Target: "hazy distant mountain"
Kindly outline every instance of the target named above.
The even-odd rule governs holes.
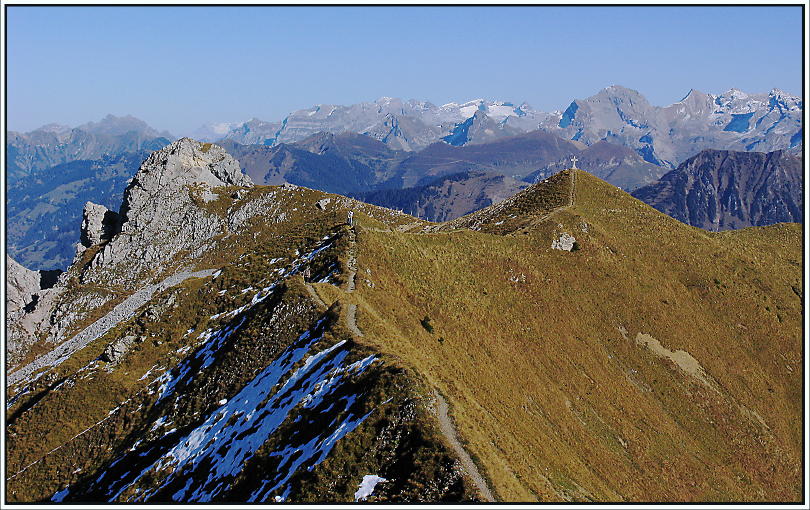
[[[328,133],[317,133],[297,143],[291,144],[284,143],[273,146],[253,145],[243,145],[227,140],[220,143],[238,161],[244,172],[256,183],[275,185],[287,182],[335,193],[354,193],[373,189],[379,182],[389,179],[392,170],[405,155],[391,149],[383,143],[367,136],[350,133],[336,135]]]
[[[490,142],[457,147],[441,142],[437,142],[418,152],[394,151],[382,142],[368,136],[349,133],[340,134],[318,133],[296,143],[271,146],[250,145],[246,146],[230,141],[223,141],[222,146],[239,161],[243,169],[257,184],[279,184],[287,182],[336,193],[357,193],[378,189],[406,188],[428,184],[440,177],[463,172],[483,172],[499,174],[519,179],[552,162],[579,153],[585,146],[577,142],[562,139],[550,133],[536,131]]]
[[[653,106],[637,91],[618,86],[611,86],[584,100],[574,100],[556,122],[544,122],[541,128],[590,145],[601,140],[632,147],[649,162],[675,168],[681,161],[707,148],[747,151],[769,151],[792,147],[801,141],[802,99],[775,89],[766,94],[750,94],[734,89],[717,96],[693,90],[681,101],[665,107]]]
[[[75,244],[79,242],[79,227],[85,202],[92,201],[116,211],[121,203],[121,192],[137,170],[140,164],[150,152],[143,150],[136,152],[104,157],[94,160],[79,160],[60,164],[48,169],[36,171],[25,178],[9,184],[7,191],[7,249],[10,255],[26,267],[38,270],[63,269],[69,265],[75,253]]]
[[[734,229],[752,226],[762,226],[782,222],[803,222],[803,178],[801,154],[791,151],[775,151],[770,153],[705,150],[683,162],[679,167],[663,176],[659,182],[636,190],[634,196],[661,211],[685,223],[710,230]]]
[[[382,141],[394,149],[410,151],[418,150],[460,130],[465,122],[479,112],[494,122],[492,127],[493,133],[502,132],[501,136],[507,136],[536,129],[541,120],[547,119],[551,115],[535,111],[525,103],[517,106],[507,102],[492,102],[479,99],[460,104],[450,103],[440,106],[424,101],[413,100],[405,101],[394,98],[384,97],[375,101],[346,106],[336,105],[317,105],[309,109],[295,111],[279,122],[268,122],[255,119],[233,126],[224,137],[242,144],[262,144],[269,145],[299,141],[318,132],[327,132],[338,134],[346,132],[364,134]],[[494,139],[498,135],[490,135],[488,139]]]
[[[168,144],[173,137],[169,132],[159,132],[140,120],[131,116],[118,117],[109,115],[98,122],[90,122],[74,128],[54,124],[50,124],[28,133],[8,132],[7,141],[7,172],[10,185],[18,179],[34,171],[41,170],[72,161],[98,159],[106,155],[112,156],[142,150],[156,150]]]
[[[438,177],[468,171],[481,171],[497,173],[519,179],[553,162],[576,154],[586,147],[580,143],[563,139],[553,134],[540,131],[536,131],[515,136],[498,139],[488,143],[453,146],[442,142],[438,142],[417,153],[410,155],[398,165],[396,175],[384,187],[388,188],[417,186],[429,183]]]
[[[401,189],[389,189],[374,191],[352,195],[353,197],[368,203],[402,211],[417,217],[431,221],[447,221],[499,202],[513,195],[530,184],[503,175],[476,171],[471,172],[463,172],[441,177],[426,185]]]
[[[716,96],[693,90],[681,101],[665,107],[653,106],[639,92],[619,86],[611,86],[586,99],[577,99],[561,110],[548,113],[535,110],[529,105],[479,99],[463,103],[450,103],[440,106],[424,101],[385,98],[353,105],[318,105],[308,109],[295,111],[281,121],[268,122],[255,119],[232,126],[223,137],[244,144],[260,144],[271,145],[296,142],[318,132],[367,134],[396,150],[417,151],[439,141],[459,146],[490,141],[540,129],[589,145],[604,141],[630,147],[651,163],[672,168],[685,159],[706,148],[765,151],[788,148],[801,142],[802,99],[776,89],[764,94],[750,94],[734,89]]]
[[[654,183],[667,172],[666,168],[647,162],[637,153],[629,147],[614,144],[603,141],[599,141],[587,147],[576,155],[578,159],[577,166],[602,179],[625,190],[631,191],[643,185]],[[571,166],[571,161],[569,157],[564,157],[559,160],[540,169],[527,176],[524,180],[530,183],[535,183]]]

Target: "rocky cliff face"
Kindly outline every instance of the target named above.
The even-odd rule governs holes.
[[[791,151],[776,151],[768,153],[705,150],[681,164],[678,168],[664,175],[659,182],[638,189],[632,195],[659,210],[685,223],[712,231],[767,225],[782,222],[803,222],[803,185],[801,156]]]
[[[619,86],[611,86],[586,99],[573,101],[555,121],[542,123],[541,128],[590,145],[601,140],[625,145],[634,149],[647,161],[672,168],[703,149],[721,149],[743,151],[770,151],[792,147],[801,141],[803,100],[775,89],[766,94],[749,94],[733,89],[717,96],[693,90],[681,101],[665,107],[652,106],[638,91]]]
[[[52,284],[49,272],[32,271],[22,266],[9,256],[6,257],[6,312],[7,326],[6,351],[9,365],[13,365],[21,361],[37,339],[37,333],[43,321],[47,320],[47,314],[58,291],[50,288]]]
[[[168,269],[176,255],[182,251],[190,254],[182,260],[186,264],[212,246],[214,238],[225,233],[227,220],[217,213],[215,203],[220,197],[212,188],[231,186],[248,187],[252,185],[250,178],[242,173],[237,161],[218,146],[183,138],[150,155],[140,168],[124,192],[123,202],[119,211],[120,231],[93,255],[82,277],[85,282],[102,282],[127,285],[144,278],[145,273],[158,274]]]
[[[39,273],[30,270],[22,266],[9,256],[6,259],[7,283],[6,304],[8,313],[13,313],[21,309],[31,302],[33,295],[37,293],[40,289],[40,277]]]

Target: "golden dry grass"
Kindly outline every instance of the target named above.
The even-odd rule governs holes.
[[[500,236],[468,231],[418,235],[361,230],[358,239],[359,275],[369,268],[374,287],[359,285],[353,297],[360,305],[357,320],[369,343],[404,360],[449,398],[459,430],[502,500],[795,501],[801,497],[801,298],[801,226],[788,225],[713,234],[681,224],[598,179],[579,172],[575,206],[533,227],[527,235]],[[635,341],[638,332],[653,336],[668,351],[683,351],[699,363],[718,391]],[[570,253],[549,248],[562,230],[575,235],[582,250]],[[418,322],[427,314],[436,331],[430,335]]]

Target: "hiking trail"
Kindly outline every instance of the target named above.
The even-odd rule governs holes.
[[[441,431],[455,452],[469,476],[475,484],[485,501],[490,502],[496,502],[492,494],[485,479],[480,473],[471,457],[458,439],[455,428],[448,414],[448,405],[445,399],[438,391],[434,390],[434,395],[437,402],[437,413],[440,424]]]

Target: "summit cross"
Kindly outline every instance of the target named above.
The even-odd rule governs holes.
[[[578,162],[578,158],[576,158],[576,156],[572,156],[571,158],[572,164],[572,168],[577,168],[576,165],[577,160]]]

